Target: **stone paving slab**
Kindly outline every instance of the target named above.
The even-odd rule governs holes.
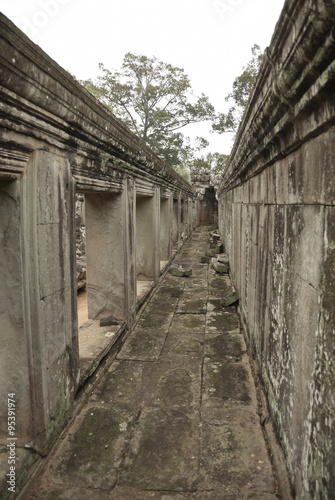
[[[203,298],[197,298],[190,292],[185,292],[179,301],[176,310],[177,313],[183,313],[204,314],[207,312],[207,300]]]
[[[255,440],[262,443],[262,435],[254,432],[257,425],[256,419],[242,417],[240,411],[236,410],[234,417],[220,425],[204,422],[202,426],[201,445],[201,457],[200,480],[198,484],[198,490],[211,490],[225,486],[227,493],[233,494],[240,489],[246,492],[259,493],[269,493],[273,487],[273,483],[270,472],[271,467],[264,446],[255,444]]]
[[[274,498],[275,482],[257,411],[256,393],[244,341],[235,307],[222,308],[222,298],[233,291],[229,278],[215,274],[208,264],[199,264],[200,256],[209,249],[208,232],[198,230],[177,259],[180,264],[187,262],[194,266],[194,276],[187,278],[174,277],[167,274],[135,328],[129,335],[117,358],[89,395],[87,401],[50,458],[46,462],[43,474],[37,477],[21,499],[27,500],[41,498],[48,500],[62,499],[143,500],[238,500],[242,499],[267,500]]]
[[[134,486],[139,489],[152,490],[195,490],[198,477],[199,447],[199,422],[197,417],[192,418],[178,409],[151,409],[143,412],[136,433],[131,441],[129,451],[119,483]]]
[[[196,359],[197,366],[201,368],[205,342],[202,334],[191,333],[181,333],[178,331],[170,332],[161,355],[162,360],[170,359],[179,360],[180,363],[187,361],[181,361],[180,358],[187,358]]]
[[[252,383],[252,378],[249,366],[246,362],[237,362],[233,359],[222,359],[216,355],[206,356],[204,362],[204,381],[203,398],[202,402],[203,406],[215,407],[234,402],[249,404],[253,402],[250,393],[250,386]]]
[[[155,327],[145,327],[137,326],[126,341],[121,353],[117,357],[117,359],[124,359],[142,361],[151,361],[158,360],[162,349],[164,345],[168,330],[167,328]]]
[[[184,314],[175,314],[171,324],[171,332],[177,331],[181,333],[187,333],[191,334],[198,333],[204,333],[205,330],[206,318],[205,314],[195,314],[188,313]]]

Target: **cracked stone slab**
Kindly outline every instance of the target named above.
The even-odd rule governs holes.
[[[224,402],[229,405],[233,402],[238,403],[250,404],[252,401],[250,394],[250,388],[252,383],[252,379],[249,366],[244,362],[235,362],[234,359],[225,359],[221,360],[218,356],[206,356],[204,362],[204,380],[203,407],[210,406],[216,407]]]
[[[239,333],[240,329],[240,323],[239,318],[236,312],[237,311],[231,312],[224,311],[220,313],[218,312],[208,312],[207,316],[206,325],[206,332],[211,334],[216,333],[228,333],[230,332]]]
[[[25,496],[25,500],[30,500],[39,499],[43,498],[43,500],[71,500],[75,499],[86,500],[95,500],[98,498],[102,500],[110,500],[110,492],[106,490],[100,489],[83,488],[76,486],[66,488],[66,490],[61,486],[50,485],[46,485],[37,491],[33,491],[27,496]]]
[[[199,363],[202,359],[204,350],[204,343],[203,334],[180,334],[180,332],[171,331],[168,335],[167,339],[164,346],[161,356],[161,358],[165,360],[168,359],[177,360],[181,357],[186,358],[197,359]],[[182,363],[187,363],[186,359]]]
[[[189,287],[185,287],[184,291],[180,297],[180,302],[181,300],[190,299],[201,299],[207,301],[207,294],[208,296],[207,290],[207,286],[203,286],[205,287],[198,287],[189,289]]]
[[[213,361],[214,356],[218,360],[222,360],[226,358],[234,359],[232,360],[237,361],[241,361],[243,356],[246,352],[246,347],[244,339],[241,334],[228,334],[224,335],[216,335],[212,337],[207,336],[205,344],[205,355],[209,355]]]
[[[225,276],[221,276],[217,274],[212,270],[214,269],[209,269],[208,273],[209,275],[209,286],[212,288],[219,288],[222,292],[224,294],[228,294],[232,292],[234,290],[230,280],[229,277]]]
[[[270,494],[274,492],[274,483],[271,472],[271,464],[262,439],[262,433],[260,425],[254,415],[254,421],[245,418],[245,413],[240,415],[236,411],[235,418],[218,425],[203,423],[202,427],[201,448],[201,459],[200,480],[197,488],[207,490],[225,487],[227,494],[235,493],[243,486],[244,494]]]
[[[207,287],[207,283],[208,285],[207,279],[205,279],[197,277],[190,277],[186,283],[185,281],[185,290],[193,289],[193,288],[197,289],[199,288],[203,288]]]
[[[174,331],[182,333],[204,333],[205,329],[206,318],[205,314],[176,314],[173,319],[171,326],[170,331],[174,332]]]
[[[40,491],[46,491],[41,498],[47,498],[48,491],[60,489],[64,492],[73,487],[95,490],[111,490],[116,483],[126,441],[128,427],[130,422],[125,414],[106,407],[90,407],[87,411],[74,434],[67,435],[60,444],[58,452],[53,461],[48,467],[39,486]]]
[[[89,400],[95,402],[100,402],[108,404],[112,403],[114,406],[130,408],[132,409],[137,406],[140,406],[143,400],[143,394],[146,389],[143,385],[143,380],[146,370],[150,369],[146,363],[127,361],[115,361],[100,383],[95,388]]]
[[[177,410],[187,415],[197,412],[200,406],[200,377],[195,377],[191,369],[171,367],[170,369],[162,372],[157,385],[155,402],[161,409],[172,410]]]
[[[213,491],[205,491],[197,493],[194,498],[198,500],[274,500],[275,498],[274,493],[263,493],[259,492],[253,493],[244,493],[239,487],[237,492],[235,488],[223,488],[217,489]]]
[[[167,285],[163,284],[159,289],[155,295],[152,302],[150,303],[150,307],[151,309],[152,305],[163,300],[167,301],[168,300],[170,304],[171,302],[176,303],[179,298],[183,293],[184,285],[182,286],[174,286],[173,284]]]
[[[153,361],[158,359],[163,348],[167,333],[167,329],[163,329],[155,327],[136,327],[125,343],[116,359],[146,361]]]
[[[162,331],[168,331],[173,315],[173,313],[157,313],[149,314],[146,310],[139,320],[136,328],[158,328]]]
[[[128,485],[145,490],[180,491],[194,489],[198,478],[199,438],[197,430],[199,426],[199,422],[177,410],[170,410],[157,409],[144,411],[131,439],[128,455],[119,481],[119,485]]]
[[[147,408],[175,409],[187,414],[199,411],[201,392],[201,367],[196,359],[191,361],[187,360],[182,366],[179,362],[171,358],[171,361],[164,361],[150,366],[146,366],[142,378],[142,382],[143,406]]]
[[[186,294],[185,292],[179,301],[175,312],[181,313],[185,313],[202,314],[206,313],[207,309],[207,303],[206,299],[196,298],[192,298],[192,294]]]
[[[151,314],[154,315],[160,314],[161,315],[168,315],[174,312],[176,306],[179,298],[182,294],[182,290],[177,289],[174,298],[170,294],[167,298],[167,294],[157,293],[151,301],[149,305],[145,311],[145,315]]]
[[[142,491],[137,488],[134,488],[130,486],[117,486],[112,492],[109,497],[109,500],[161,500],[162,496],[161,492],[151,491]]]

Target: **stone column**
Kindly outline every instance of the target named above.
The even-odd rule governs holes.
[[[55,437],[65,425],[70,415],[78,376],[78,352],[75,253],[75,185],[67,159],[48,152],[36,151],[29,160],[22,181],[21,241],[23,246],[22,253],[24,292],[24,326],[28,356],[31,418],[32,426],[30,434],[30,444],[41,453],[47,450]],[[26,384],[26,378],[21,374],[12,390],[21,392]],[[19,418],[27,418],[28,408],[23,406],[21,400]],[[17,364],[23,370],[20,360],[18,355]]]
[[[124,180],[123,200],[125,224],[124,239],[125,261],[125,289],[126,311],[126,318],[128,326],[132,324],[136,316],[137,302],[136,282],[137,278],[136,273],[136,236],[135,232],[136,216],[136,198],[135,183],[133,179],[129,178]]]
[[[177,248],[178,246],[180,231],[180,197],[179,192],[178,194],[174,194],[173,198],[173,202],[171,206],[172,210],[172,216],[171,214],[172,222],[172,240],[173,248]]]
[[[171,254],[171,206],[171,197],[167,198],[161,198],[160,203],[160,261],[169,261]]]
[[[19,181],[12,181],[0,180],[0,187],[0,324],[1,345],[0,350],[0,399],[2,403],[0,407],[0,428],[1,444],[4,448],[6,459],[8,455],[7,442],[8,433],[7,402],[8,394],[12,394],[16,404],[20,406],[16,416],[16,423],[17,431],[15,435],[18,439],[17,446],[22,446],[31,440],[31,433],[32,415],[31,408],[28,361],[27,342],[25,336],[24,321],[23,284],[24,279],[21,259],[22,251],[20,205],[20,186]],[[7,459],[5,470],[9,469]]]

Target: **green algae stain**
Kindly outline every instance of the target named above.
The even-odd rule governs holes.
[[[187,355],[188,354],[198,354],[202,352],[203,344],[203,342],[193,339],[189,339],[191,340],[186,340],[179,343],[173,350],[174,353]]]
[[[223,362],[225,363],[216,363],[215,369],[212,370],[210,374],[210,386],[209,393],[211,397],[222,399],[229,399],[248,403],[251,401],[248,389],[248,374],[244,366],[238,363]]]
[[[169,372],[162,376],[158,385],[158,398],[163,405],[170,408],[182,407],[188,409],[193,401],[192,389],[192,380],[188,370],[182,369],[177,369]]]

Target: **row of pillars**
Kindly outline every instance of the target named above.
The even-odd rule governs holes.
[[[88,316],[92,320],[98,317],[112,315],[131,324],[138,300],[138,282],[149,282],[156,284],[162,270],[190,232],[192,227],[192,201],[177,194],[161,192],[160,187],[154,187],[150,196],[136,192],[136,187],[128,184],[128,188],[121,193],[85,193],[86,252],[87,270]]]
[[[107,183],[99,192],[100,183],[84,179],[79,186],[67,158],[58,153],[36,150],[29,158],[23,175],[15,180],[0,180],[0,320],[1,350],[0,377],[3,383],[0,389],[0,398],[4,403],[8,394],[14,393],[19,409],[17,416],[17,445],[25,456],[21,463],[31,459],[29,449],[34,449],[43,455],[69,419],[80,380],[79,343],[81,332],[78,326],[76,268],[76,230],[75,215],[76,193],[83,193],[85,198],[87,281],[89,318],[94,320],[111,314],[131,328],[139,307],[137,291],[139,280],[144,279],[150,281],[152,286],[158,282],[163,262],[171,259],[174,249],[180,246],[192,229],[192,192],[184,191],[177,186],[170,189],[162,187],[149,178],[122,177],[111,192]],[[0,408],[0,443],[5,451],[7,442],[6,407]],[[25,448],[27,442],[31,448]]]

